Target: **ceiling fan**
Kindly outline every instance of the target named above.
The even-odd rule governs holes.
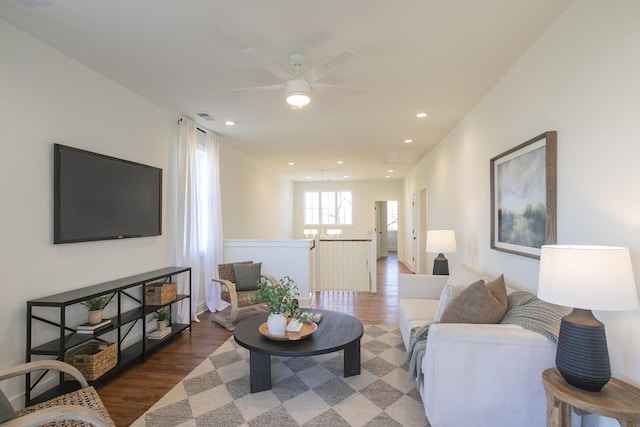
[[[287,72],[252,48],[248,48],[240,52],[253,58],[262,68],[271,73],[283,81],[281,84],[235,89],[232,92],[258,92],[285,89],[287,103],[297,108],[301,108],[310,102],[310,93],[312,89],[324,90],[337,92],[349,95],[355,95],[359,94],[363,91],[353,88],[323,83],[318,83],[319,80],[334,69],[355,57],[353,53],[349,51],[345,51],[322,64],[300,75],[300,68],[306,59],[305,55],[298,53],[290,55],[289,59],[295,70],[294,76]]]

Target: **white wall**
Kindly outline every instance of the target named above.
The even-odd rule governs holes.
[[[264,169],[260,163],[250,158],[239,151],[223,138],[221,146],[220,176],[221,182],[221,193],[223,216],[223,233],[225,239],[292,239],[292,229],[293,213],[291,209],[293,202],[293,185],[291,181],[282,177],[275,175]]]
[[[0,192],[3,203],[0,215],[0,284],[3,290],[0,305],[0,368],[6,368],[25,361],[26,335],[26,301],[36,298],[172,265],[174,261],[173,244],[173,215],[174,195],[167,190],[171,177],[169,147],[174,138],[177,118],[131,92],[47,46],[0,19],[0,94],[0,127],[2,131],[0,165]],[[53,245],[53,142],[98,152],[163,168],[163,232],[161,236],[109,241]],[[19,394],[23,387],[23,379],[2,387],[11,399]]]
[[[278,281],[288,275],[298,286],[299,302],[302,307],[309,307],[311,303],[310,294],[310,250],[312,242],[308,240],[250,240],[244,239],[236,240],[224,239],[224,262],[234,262],[250,260],[262,263],[261,270],[262,274],[272,275]]]
[[[303,209],[304,205],[304,193],[308,191],[326,191],[352,191],[353,201],[353,226],[328,226],[324,228],[342,228],[341,238],[366,238],[369,232],[375,229],[375,214],[374,209],[376,201],[398,200],[400,215],[402,215],[403,202],[402,181],[398,180],[380,180],[378,181],[326,181],[322,183],[318,182],[294,182],[294,225],[293,230],[294,238],[304,238],[303,229],[308,228],[304,223]],[[406,226],[400,223],[399,228]]]
[[[640,276],[640,200],[637,195],[640,182],[640,129],[637,125],[637,115],[640,109],[640,51],[637,46],[640,35],[640,2],[629,0],[612,1],[582,0],[573,4],[565,13],[434,150],[425,157],[406,179],[404,185],[405,199],[420,188],[427,188],[429,195],[428,212],[429,228],[453,227],[457,233],[458,253],[448,255],[451,266],[466,263],[493,275],[504,273],[507,281],[521,288],[536,292],[539,261],[490,249],[490,216],[489,159],[547,130],[558,130],[558,173],[557,218],[558,243],[618,245],[630,247],[637,283]],[[620,313],[595,313],[606,324],[613,374],[640,387],[640,310]],[[618,425],[610,420],[600,420],[600,425]],[[409,253],[407,234],[405,229],[404,250]]]

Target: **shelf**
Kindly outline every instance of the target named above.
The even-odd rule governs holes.
[[[118,316],[111,318],[112,323],[109,325],[99,329],[92,334],[85,334],[71,333],[66,335],[63,348],[65,352],[70,349],[86,342],[97,338],[109,332],[116,330],[124,325],[135,321],[142,318],[143,314],[143,309],[140,307],[121,314],[121,322],[118,322]],[[32,354],[45,355],[56,355],[60,354],[60,339],[56,339],[31,349]]]
[[[146,338],[147,351],[151,351],[157,347],[174,338],[188,328],[190,328],[190,324],[177,324],[175,323],[171,325],[172,331],[171,333],[161,339],[152,339]]]
[[[177,294],[176,299],[168,303],[161,305],[146,305],[144,309],[145,310],[145,314],[150,314],[163,308],[170,305],[182,300],[188,299],[191,297],[188,295]]]
[[[122,341],[127,336],[126,342],[130,345],[126,348],[121,347],[122,342],[117,342],[118,350],[118,360],[116,366],[90,384],[97,385],[109,380],[135,363],[144,361],[147,354],[180,335],[184,331],[191,328],[191,323],[172,324],[172,331],[168,336],[158,340],[151,340],[142,334],[148,333],[146,321],[148,315],[165,307],[171,306],[171,310],[175,312],[173,305],[181,301],[189,302],[189,318],[192,317],[190,300],[192,285],[191,269],[187,267],[168,267],[166,268],[50,296],[33,300],[27,301],[27,362],[32,360],[33,356],[52,356],[62,360],[68,350],[93,340],[114,341],[112,337],[108,340],[101,337],[107,333],[118,332],[115,341]],[[110,318],[112,323],[96,331],[92,334],[79,334],[70,330],[75,330],[76,326],[65,324],[66,307],[104,294],[116,294],[117,308],[117,315]],[[140,305],[128,311],[122,311],[122,296],[129,296],[128,290],[135,287],[140,287],[143,293],[145,284],[165,279],[172,280],[172,276],[188,272],[189,293],[177,295],[176,299],[166,304],[149,306],[143,306],[141,301],[137,301]],[[27,374],[25,399],[28,405],[42,401],[72,389],[73,385],[77,388],[77,383],[68,381],[60,383],[34,397],[32,393],[34,385],[31,381],[31,374]],[[59,338],[43,343],[33,344],[33,332],[34,324],[43,327],[55,328],[59,337],[64,333],[64,338]],[[37,312],[39,307],[53,307],[59,310],[59,321],[54,321],[43,317]],[[141,320],[143,328],[133,329],[134,335],[129,334],[132,329],[126,326]],[[142,333],[137,341],[130,343],[130,336],[135,338],[138,331]]]

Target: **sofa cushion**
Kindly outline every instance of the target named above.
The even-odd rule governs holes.
[[[239,291],[249,291],[258,289],[261,272],[261,263],[254,263],[250,264],[234,264],[233,269],[235,278],[236,290]]]
[[[438,304],[438,300],[418,298],[406,298],[399,301],[399,325],[405,348],[409,347],[410,332],[413,328],[420,327],[433,322],[434,317]]]
[[[439,304],[435,316],[435,321],[439,321],[446,308],[453,299],[456,296],[466,288],[466,287],[479,280],[484,280],[482,275],[470,267],[460,263],[453,271],[449,277],[443,289],[439,300]]]
[[[434,300],[418,298],[407,298],[400,301],[399,302],[400,313],[408,320],[433,320],[437,309],[438,301]]]
[[[440,319],[440,323],[498,323],[504,315],[508,307],[508,299],[503,275],[500,275],[497,279],[485,285],[484,280],[479,280],[466,288],[453,299],[444,311]]]

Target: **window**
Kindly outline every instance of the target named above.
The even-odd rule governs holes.
[[[349,190],[345,192],[305,192],[304,203],[304,225],[352,225],[352,194]]]
[[[387,201],[387,230],[392,231],[397,231],[398,213],[398,205],[397,201]]]

